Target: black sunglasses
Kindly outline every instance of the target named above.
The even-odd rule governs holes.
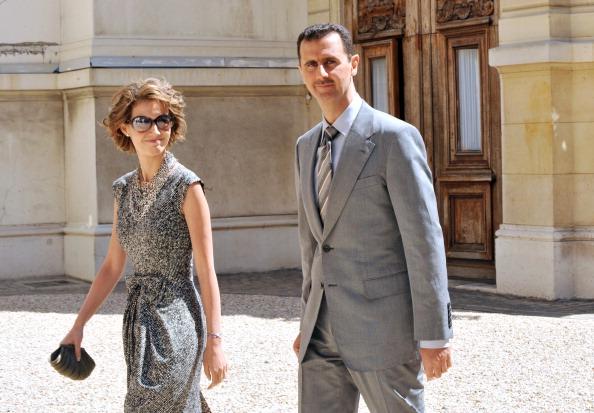
[[[160,131],[167,131],[171,129],[173,122],[173,118],[170,114],[165,114],[161,115],[154,119],[149,118],[145,116],[137,116],[131,119],[128,123],[130,123],[133,129],[139,132],[145,132],[152,128],[154,123]]]

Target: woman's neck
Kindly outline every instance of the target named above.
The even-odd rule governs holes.
[[[165,151],[164,153],[156,156],[147,157],[145,156],[138,156],[140,167],[140,175],[139,177],[141,182],[150,182],[154,178],[158,171],[163,161],[165,156]]]

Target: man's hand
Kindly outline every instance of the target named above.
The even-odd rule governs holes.
[[[297,357],[299,357],[300,347],[301,337],[300,332],[295,339],[293,343],[293,350],[295,353]]]
[[[452,352],[450,346],[445,348],[430,349],[428,348],[421,348],[420,353],[427,380],[438,378],[452,366],[452,358],[451,354]]]

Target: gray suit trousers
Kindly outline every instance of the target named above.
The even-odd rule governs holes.
[[[328,314],[326,299],[324,295],[320,308],[314,331],[299,370],[299,413],[358,413],[359,395],[362,395],[371,413],[393,413],[424,412],[424,395],[422,362],[417,360],[380,370],[364,371],[356,371],[346,366],[341,357],[333,335]]]

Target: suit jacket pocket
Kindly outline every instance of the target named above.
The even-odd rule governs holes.
[[[370,175],[372,176],[363,177],[358,179],[355,183],[353,190],[364,188],[381,184],[384,182],[382,177],[379,175]]]
[[[404,293],[410,291],[409,283],[406,271],[403,272],[395,273],[377,278],[363,280],[365,296],[370,299],[375,299]]]

